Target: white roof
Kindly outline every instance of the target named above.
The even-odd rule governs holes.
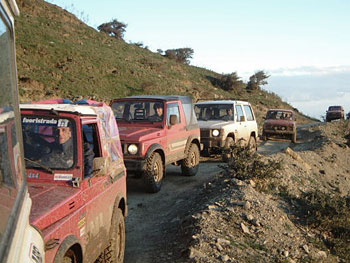
[[[214,100],[212,101],[205,101],[196,103],[196,105],[200,105],[213,104],[244,104],[249,105],[250,103],[245,101],[233,100]]]
[[[39,110],[54,110],[60,112],[68,112],[75,113],[77,112],[83,115],[97,115],[96,112],[96,108],[104,108],[102,107],[92,106],[88,105],[84,105],[64,104],[20,104],[20,109]]]

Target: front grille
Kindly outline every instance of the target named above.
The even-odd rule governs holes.
[[[200,131],[200,135],[202,138],[206,138],[210,137],[210,130],[208,129],[201,129]]]

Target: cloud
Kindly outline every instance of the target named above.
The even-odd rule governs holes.
[[[326,75],[338,73],[350,73],[350,65],[345,65],[341,66],[321,67],[310,66],[306,66],[293,68],[283,68],[275,69],[268,71],[269,74],[273,76],[295,76],[316,75]]]

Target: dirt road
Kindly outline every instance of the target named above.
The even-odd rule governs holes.
[[[191,201],[198,189],[203,188],[203,185],[222,170],[217,166],[221,163],[218,161],[207,161],[201,162],[199,171],[197,175],[193,177],[187,177],[181,176],[181,167],[171,166],[167,167],[166,176],[161,191],[155,194],[146,193],[142,187],[142,180],[130,177],[128,180],[128,194],[129,216],[126,221],[127,234],[125,263],[141,263],[156,262],[159,260],[158,255],[162,254],[161,248],[168,245],[171,247],[172,243],[166,244],[164,242],[171,240],[172,235],[176,232],[179,225],[184,216],[191,208]]]
[[[203,186],[218,174],[222,170],[217,166],[222,164],[219,160],[203,159],[200,164],[200,168],[198,174],[193,177],[182,177],[180,167],[170,166],[169,165],[162,189],[159,193],[153,194],[146,193],[142,187],[142,180],[130,177],[128,180],[128,194],[129,216],[126,221],[127,233],[126,252],[125,263],[153,263],[166,261],[167,256],[164,251],[171,251],[171,249],[163,249],[173,245],[176,240],[171,238],[175,236],[181,222],[191,209],[194,201]],[[268,155],[284,151],[287,147],[291,147],[295,150],[301,150],[307,145],[309,124],[298,127],[298,142],[294,144],[287,140],[271,140],[260,143],[258,153]]]

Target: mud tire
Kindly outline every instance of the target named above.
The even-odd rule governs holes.
[[[110,240],[108,245],[98,258],[95,263],[124,263],[125,247],[125,236],[126,238],[125,229],[125,222],[123,214],[120,208],[116,208],[113,215],[111,223],[110,234]]]
[[[186,158],[181,162],[181,167],[182,175],[187,176],[194,176],[197,174],[199,167],[200,152],[198,146],[194,143],[192,143],[189,148],[188,151]]]
[[[263,130],[262,135],[262,140],[265,141],[267,140],[267,136],[265,132]]]
[[[155,193],[160,191],[162,183],[162,180],[164,176],[164,165],[161,157],[159,153],[155,152],[153,152],[149,158],[147,160],[145,172],[143,174],[143,178],[147,191],[151,193]]]
[[[257,145],[256,138],[253,136],[251,136],[249,140],[248,145],[247,147],[250,153],[255,153],[257,150]]]
[[[294,143],[298,142],[297,141],[297,132],[296,132],[292,134],[291,137],[291,141]]]
[[[224,150],[227,151],[227,150],[231,150],[231,146],[235,145],[234,144],[234,139],[231,137],[227,137],[225,141]],[[231,157],[232,159],[232,154],[231,152],[229,153],[224,153],[222,154],[222,158],[223,162],[228,162]]]

